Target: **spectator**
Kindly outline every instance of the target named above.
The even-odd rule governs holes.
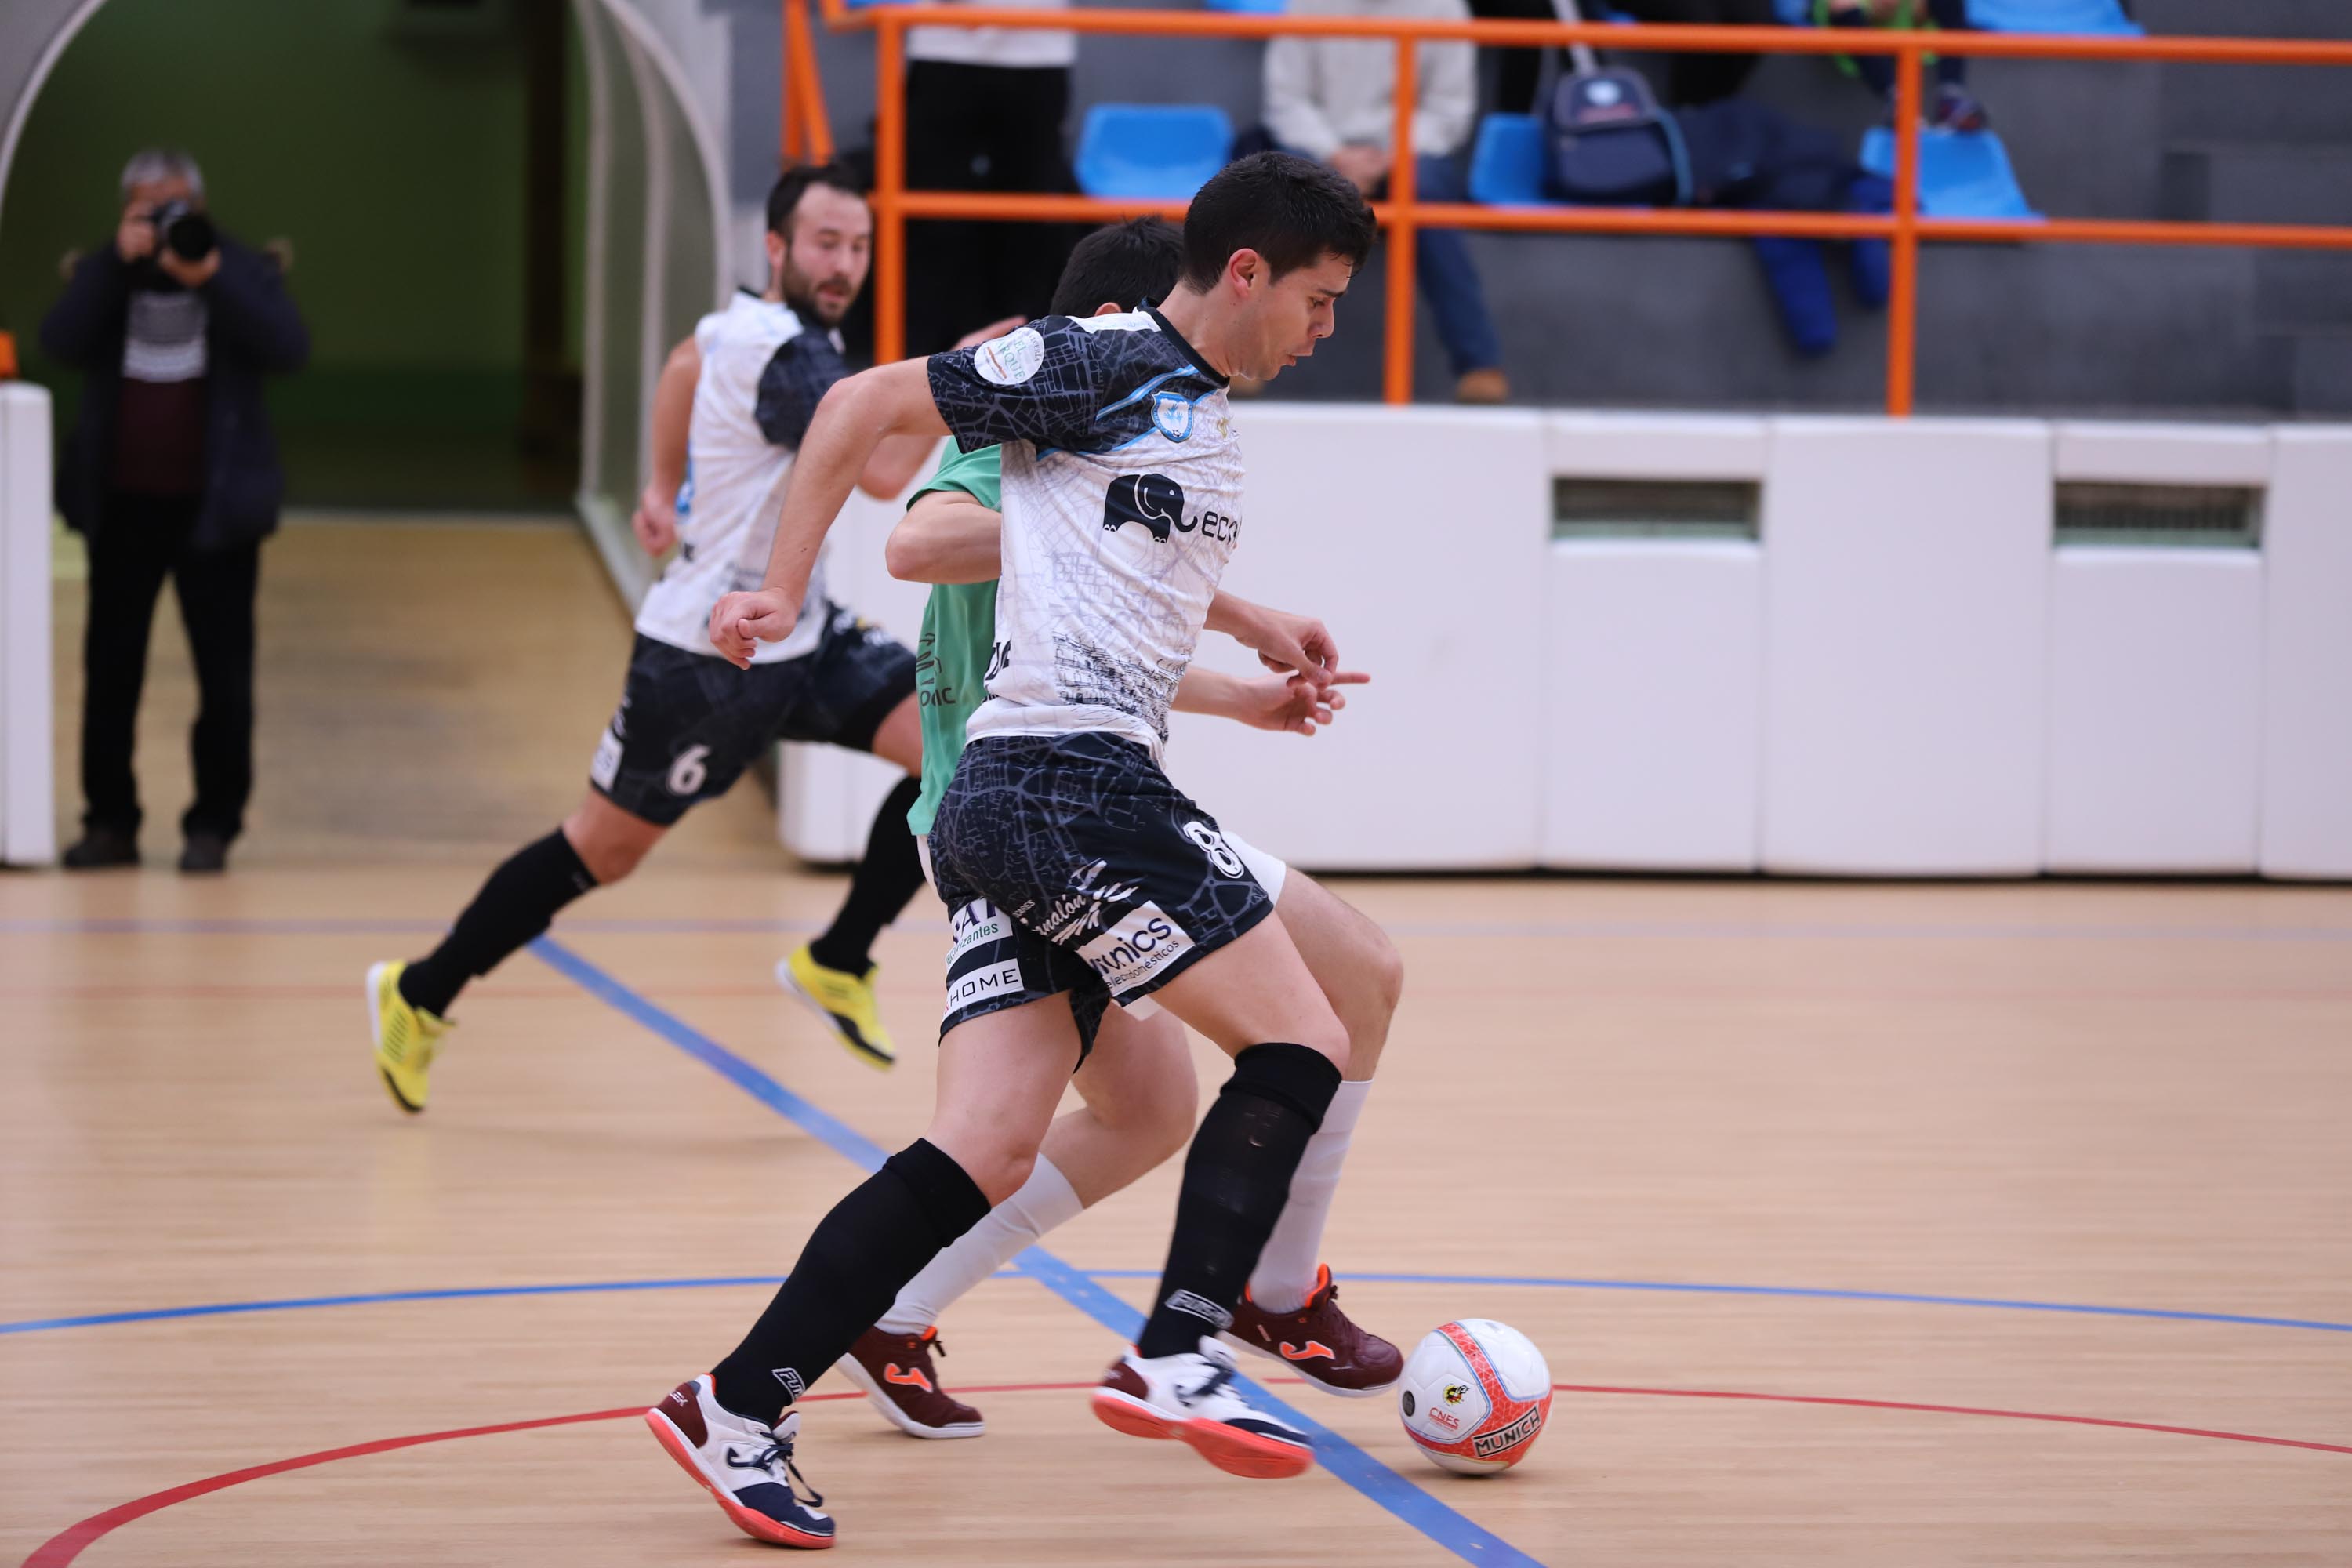
[[[1239,153],[1272,145],[1327,163],[1375,199],[1386,189],[1391,172],[1395,47],[1388,39],[1293,37],[1273,38],[1265,56],[1265,127],[1244,135]],[[1509,396],[1498,341],[1467,246],[1457,231],[1418,229],[1415,236],[1416,270],[1455,377],[1458,401],[1497,404]],[[1472,134],[1475,115],[1475,50],[1469,44],[1432,42],[1418,47],[1412,142],[1417,195],[1424,201],[1455,202],[1466,199],[1466,182],[1454,157]],[[1290,15],[1465,19],[1465,0],[1291,0]]]
[[[1917,26],[1921,9],[1937,29],[1966,30],[1969,26],[1966,0],[1815,0],[1817,19],[1832,26],[1860,27],[1874,26]],[[1967,88],[1967,60],[1963,58],[1939,54],[1935,62],[1937,87],[1929,115],[1932,125],[1959,132],[1973,132],[1985,129],[1990,118]],[[1851,67],[1882,98],[1889,97],[1894,89],[1895,62],[1890,55],[1856,56]]]
[[[220,871],[241,826],[250,787],[258,543],[277,526],[283,479],[262,396],[262,376],[300,368],[309,341],[275,265],[212,227],[198,165],[184,153],[153,150],[135,154],[121,176],[123,209],[113,241],[81,259],[40,329],[44,350],[84,377],[79,414],[57,476],[59,510],[88,542],[89,562],[81,757],[86,832],[63,856],[68,869],[136,864],[141,812],[132,768],[135,723],[154,607],[166,575],[173,579],[202,696],[191,743],[196,797],[184,818],[183,871]]]
[[[906,45],[906,169],[908,189],[1065,194],[1076,190],[1063,142],[1077,40],[1069,31],[924,26],[908,29]],[[1073,238],[1069,226],[1037,222],[915,221],[908,226],[907,351],[918,355],[947,349],[975,321],[1044,315]],[[1069,0],[1003,0],[1024,8],[1065,9]]]

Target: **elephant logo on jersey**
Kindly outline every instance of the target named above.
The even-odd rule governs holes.
[[[1103,528],[1112,533],[1129,522],[1142,526],[1157,542],[1165,543],[1182,523],[1185,500],[1183,490],[1176,480],[1157,473],[1120,475],[1111,482],[1107,492]]]

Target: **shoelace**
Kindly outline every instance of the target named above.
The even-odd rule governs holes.
[[[793,1446],[791,1442],[776,1437],[765,1447],[755,1453],[751,1461],[754,1467],[772,1472],[775,1467],[781,1465],[785,1474],[787,1489],[797,1501],[811,1507],[823,1507],[824,1500],[798,1470],[793,1460]]]
[[[1232,1365],[1211,1361],[1216,1370],[1209,1379],[1198,1386],[1189,1391],[1180,1390],[1180,1396],[1188,1406],[1199,1401],[1205,1400],[1223,1389],[1236,1376],[1236,1369]]]

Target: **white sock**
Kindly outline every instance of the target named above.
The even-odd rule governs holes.
[[[1085,1207],[1067,1179],[1041,1153],[1027,1182],[951,1246],[940,1252],[898,1295],[891,1309],[875,1325],[889,1334],[918,1334],[933,1324],[948,1306],[981,1281],[989,1278],[1046,1233],[1077,1215]]]
[[[1294,1176],[1287,1200],[1248,1284],[1251,1300],[1262,1310],[1276,1315],[1300,1310],[1317,1282],[1323,1234],[1349,1144],[1371,1084],[1370,1079],[1341,1082],[1318,1131],[1312,1135]]]

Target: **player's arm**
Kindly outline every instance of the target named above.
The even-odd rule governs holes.
[[[712,610],[709,635],[714,648],[740,667],[748,668],[756,642],[780,640],[791,633],[827,531],[885,439],[895,435],[934,439],[949,430],[931,395],[925,360],[911,360],[878,366],[838,381],[819,400],[803,435],[761,589],[723,595]]]
[[[1196,666],[1187,669],[1174,694],[1173,706],[1180,710],[1226,718],[1260,729],[1312,736],[1319,726],[1328,726],[1348,700],[1337,687],[1368,682],[1368,674],[1332,670],[1322,683],[1301,675],[1240,677]]]
[[[698,342],[691,335],[672,349],[659,374],[654,393],[651,423],[651,472],[632,521],[633,531],[649,554],[659,555],[670,548],[677,539],[676,500],[684,480],[687,465],[692,406],[702,365]]]
[[[897,522],[886,544],[886,564],[894,579],[936,584],[984,583],[995,580],[1001,573],[1003,515],[965,492],[940,489],[919,495]]]
[[[1320,620],[1262,606],[1221,590],[1210,605],[1205,628],[1231,637],[1257,654],[1262,663],[1276,672],[1299,674],[1326,686],[1338,664],[1337,644]]]
[[[713,608],[709,635],[716,650],[746,668],[756,641],[779,639],[790,633],[826,532],[858,475],[887,437],[956,435],[966,450],[1018,440],[1068,447],[1091,439],[1099,407],[1094,358],[1100,351],[1085,331],[1066,318],[1052,317],[973,348],[879,366],[842,380],[824,395],[802,442],[761,589],[725,595]]]

